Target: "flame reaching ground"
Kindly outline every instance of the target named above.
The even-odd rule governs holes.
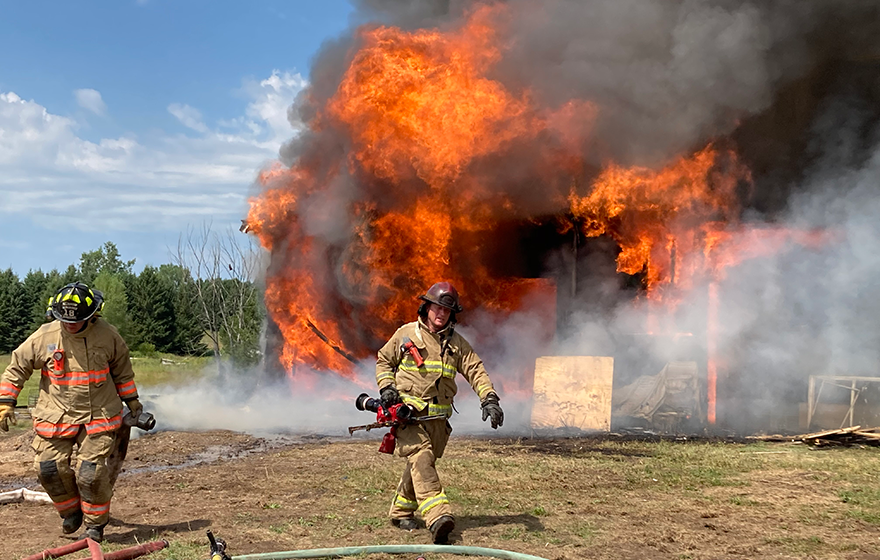
[[[530,280],[495,277],[485,263],[500,224],[554,215],[569,227],[579,227],[586,236],[610,235],[619,245],[618,271],[645,274],[647,293],[661,300],[667,285],[687,288],[699,266],[706,223],[734,221],[738,211],[735,190],[749,175],[734,154],[711,144],[658,170],[607,163],[601,170],[590,166],[584,146],[601,145],[601,138],[591,138],[592,125],[601,109],[587,99],[571,99],[555,107],[540,106],[527,89],[513,90],[492,74],[505,52],[496,32],[507,23],[506,7],[494,4],[477,6],[460,26],[443,31],[437,29],[409,31],[387,26],[362,28],[334,94],[314,112],[296,160],[288,167],[276,166],[262,173],[263,192],[252,199],[247,223],[273,255],[267,279],[266,304],[284,339],[282,363],[296,375],[304,368],[351,373],[353,361],[370,356],[401,322],[413,319],[415,296],[439,279],[451,280],[463,292],[465,308],[479,307],[502,315],[517,310],[536,284]]]

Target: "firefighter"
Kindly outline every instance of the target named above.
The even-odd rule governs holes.
[[[48,302],[54,321],[43,325],[13,352],[11,362],[0,378],[0,429],[8,431],[7,420],[14,420],[14,407],[22,387],[35,370],[41,370],[39,399],[33,412],[35,464],[40,482],[51,498],[62,519],[62,531],[66,534],[75,533],[85,522],[85,532],[79,537],[102,541],[104,528],[108,521],[112,489],[108,474],[107,460],[114,446],[117,431],[122,423],[123,402],[135,419],[143,411],[134,381],[134,375],[127,346],[115,328],[97,315],[103,303],[101,293],[78,281],[62,287]],[[78,465],[75,471],[71,467],[71,454],[76,444]]]
[[[382,403],[387,408],[401,401],[418,411],[417,416],[444,415],[447,419],[452,413],[453,398],[457,391],[456,374],[461,372],[481,400],[483,422],[489,418],[495,430],[504,423],[498,396],[480,359],[466,339],[455,331],[456,315],[462,311],[457,290],[448,282],[437,282],[422,296],[417,320],[400,327],[378,353],[376,375]],[[444,492],[436,470],[435,461],[442,456],[452,429],[446,418],[399,426],[397,430],[396,453],[407,460],[391,506],[390,515],[392,524],[404,530],[414,530],[417,526],[414,516],[417,511],[431,532],[434,544],[446,544],[455,524],[448,498]],[[418,368],[412,356],[401,349],[405,338],[412,340],[425,362]]]

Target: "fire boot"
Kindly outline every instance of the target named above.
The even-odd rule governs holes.
[[[402,518],[395,518],[391,520],[392,525],[400,529],[408,531],[412,531],[418,529],[418,524],[413,517],[406,517]]]
[[[431,525],[430,530],[432,534],[433,544],[448,544],[448,537],[454,528],[455,525],[453,516],[448,515],[444,515],[440,517]]]
[[[83,520],[83,512],[79,510],[74,513],[63,518],[62,523],[62,530],[64,534],[71,534],[78,530],[82,524]]]
[[[104,525],[99,526],[86,526],[85,530],[79,537],[80,540],[88,538],[94,541],[99,543],[103,541],[103,535]]]

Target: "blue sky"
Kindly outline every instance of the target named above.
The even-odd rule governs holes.
[[[176,246],[181,231],[208,221],[218,228],[237,225],[246,212],[246,200],[258,170],[276,156],[281,143],[296,134],[285,113],[297,92],[305,86],[312,58],[324,40],[335,38],[348,27],[351,6],[343,0],[302,1],[132,0],[61,2],[0,0],[0,268],[10,267],[22,276],[30,269],[62,269],[107,240],[116,242],[125,258],[137,258],[137,266],[169,262],[169,247]]]

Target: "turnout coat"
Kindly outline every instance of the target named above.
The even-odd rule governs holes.
[[[404,402],[425,415],[444,414],[451,417],[453,400],[457,391],[456,374],[460,373],[469,383],[481,401],[491,392],[495,392],[482,361],[465,338],[454,330],[452,323],[440,332],[433,333],[420,319],[400,327],[378,353],[376,372],[377,383],[380,390],[388,386],[395,386]],[[421,367],[417,367],[414,358],[402,349],[404,337],[410,338],[425,361]]]
[[[102,318],[92,318],[81,332],[72,334],[63,329],[60,322],[54,321],[43,325],[13,352],[11,362],[0,378],[0,402],[15,403],[24,384],[36,369],[41,373],[39,396],[33,414],[35,432],[45,438],[75,437],[83,424],[89,434],[115,430],[121,426],[123,401],[138,398],[128,347],[116,329]]]

